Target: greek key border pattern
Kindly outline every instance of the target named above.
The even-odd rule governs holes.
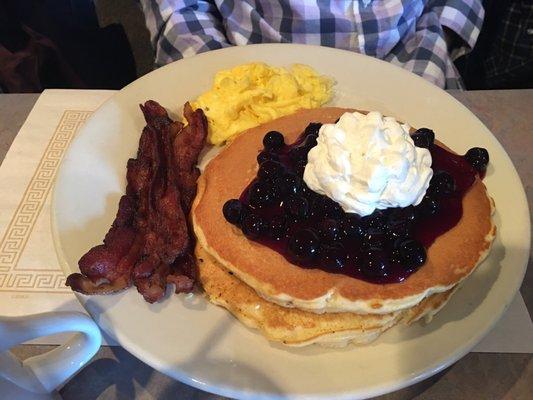
[[[0,243],[0,291],[32,292],[49,291],[54,288],[54,292],[69,292],[64,285],[65,278],[60,270],[31,271],[21,269],[17,271],[17,264],[53,185],[53,182],[65,151],[78,129],[92,113],[92,111],[74,110],[65,110],[50,140],[11,220]]]

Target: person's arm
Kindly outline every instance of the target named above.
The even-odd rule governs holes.
[[[223,22],[216,5],[212,1],[198,0],[141,0],[147,27],[150,32],[152,44],[156,52],[155,64],[160,66],[179,59],[203,52],[229,46],[230,44],[225,36]]]
[[[484,15],[484,9],[480,0],[430,0],[426,6],[426,10],[429,10],[437,15],[443,28],[448,49],[450,55],[453,60],[462,55],[472,50],[477,40],[483,23]]]

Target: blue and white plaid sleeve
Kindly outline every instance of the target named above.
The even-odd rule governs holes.
[[[199,53],[224,47],[230,46],[225,35],[223,23],[218,9],[211,1],[199,0],[141,0],[147,26],[149,30],[153,47],[156,51],[155,64],[161,66],[173,61]]]
[[[442,88],[453,89],[462,89],[464,85],[450,55],[445,38],[444,27],[450,29],[464,40],[463,53],[472,48],[477,40],[485,12],[479,0],[430,0],[425,6],[421,14],[416,20],[415,26],[411,28],[397,44],[383,59],[391,62],[409,70]]]
[[[438,16],[440,24],[444,27],[447,27],[461,38],[463,42],[459,52],[453,51],[454,59],[472,50],[478,38],[484,19],[484,9],[480,0],[430,0],[427,6]]]

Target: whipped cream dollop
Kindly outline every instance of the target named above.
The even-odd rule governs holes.
[[[325,124],[320,128],[317,145],[308,152],[308,161],[304,173],[304,180],[310,189],[318,193],[329,197],[341,205],[345,212],[356,213],[362,216],[369,215],[377,209],[384,209],[392,207],[403,207],[420,204],[426,192],[433,173],[431,168],[432,160],[428,149],[416,147],[409,134],[410,127],[397,121],[391,117],[385,117],[378,112],[369,112],[367,115],[357,112],[343,114],[336,124]]]

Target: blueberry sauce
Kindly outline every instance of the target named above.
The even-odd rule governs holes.
[[[289,261],[304,268],[316,268],[335,273],[339,273],[374,283],[390,283],[401,282],[425,263],[427,248],[441,235],[456,225],[462,216],[462,198],[474,182],[476,175],[483,176],[488,162],[488,153],[484,149],[471,151],[468,157],[454,154],[434,143],[434,133],[430,129],[422,128],[416,132],[416,145],[430,149],[434,174],[423,202],[416,207],[396,208],[377,210],[371,215],[364,217],[344,212],[339,204],[327,197],[311,191],[302,180],[309,150],[315,145],[321,124],[312,122],[293,144],[286,145],[280,132],[266,132],[264,143],[265,147],[258,155],[259,170],[257,176],[244,190],[239,199],[228,200],[224,209],[226,219],[239,227],[248,238],[268,247],[281,254]]]

